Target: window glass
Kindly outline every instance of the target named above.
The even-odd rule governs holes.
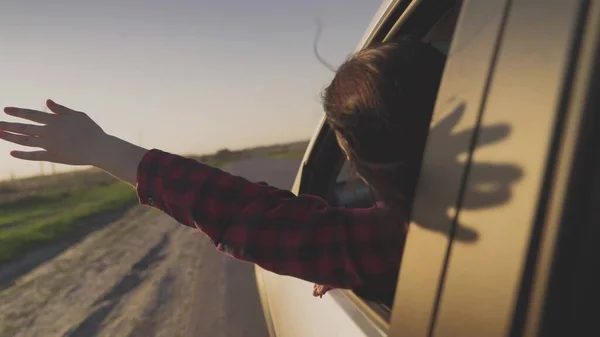
[[[448,54],[450,47],[450,41],[434,41],[436,42],[432,42],[431,45],[440,51],[445,54]]]
[[[331,202],[336,205],[355,208],[362,207],[368,207],[374,205],[374,199],[372,195],[371,190],[368,185],[361,180],[357,175],[353,173],[347,161],[344,162],[336,179],[333,190]]]

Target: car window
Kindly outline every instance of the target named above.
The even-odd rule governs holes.
[[[340,206],[353,207],[368,207],[374,203],[375,199],[369,186],[362,181],[352,170],[347,160],[344,160],[337,174],[335,181],[334,190],[330,198],[330,202]],[[429,30],[422,40],[431,44],[431,45],[445,54],[448,54],[454,29],[460,10],[461,1],[457,1],[456,5],[439,18]]]
[[[340,159],[341,163],[338,164],[339,169],[335,172],[335,179],[328,194],[328,201],[333,205],[355,208],[369,207],[375,204],[376,199],[370,187],[364,182],[360,178],[352,169],[347,160]],[[453,31],[459,11],[453,7],[448,13],[435,22],[432,26],[431,30],[435,30],[435,34],[428,34],[422,39],[430,44],[447,55],[449,49]],[[366,302],[370,307],[381,316],[388,320],[391,312],[390,308],[382,303]]]

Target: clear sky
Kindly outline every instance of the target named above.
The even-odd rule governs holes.
[[[322,114],[319,104],[319,94],[334,74],[316,60],[312,51],[317,16],[323,23],[323,32],[319,44],[320,53],[330,64],[337,65],[354,49],[380,4],[378,0],[97,0],[2,0],[0,6],[0,106],[15,106],[42,109],[45,99],[49,98],[90,115],[109,133],[145,146],[183,154],[211,152],[225,147],[232,148],[306,139],[312,135]],[[0,141],[0,180],[12,174],[21,177],[38,173],[41,165],[13,159],[7,152],[20,147]],[[14,120],[2,114],[1,120]],[[61,172],[68,167],[56,166]]]

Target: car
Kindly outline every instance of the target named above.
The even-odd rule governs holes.
[[[600,336],[598,318],[600,247],[595,241],[600,238],[600,135],[599,125],[600,73],[600,2],[587,0],[469,0],[400,0],[384,1],[357,48],[406,36],[427,41],[448,55],[421,166],[393,307],[366,301],[349,290],[333,290],[320,299],[311,297],[313,284],[295,278],[277,275],[256,267],[256,280],[271,336],[400,336],[404,337],[447,336]],[[336,206],[363,207],[373,204],[369,187],[352,177],[328,124],[322,121],[310,142],[293,185],[294,194],[318,194]]]

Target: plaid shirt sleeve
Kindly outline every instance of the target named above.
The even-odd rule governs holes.
[[[292,276],[313,282],[339,288],[354,288],[386,275],[397,272],[400,260],[402,231],[401,226],[381,224],[378,209],[350,209],[329,206],[321,197],[307,195],[296,196],[292,192],[278,189],[264,184],[257,184],[193,160],[154,149],[147,152],[139,164],[136,189],[141,203],[160,209],[182,224],[198,229],[207,235],[219,250],[238,259],[255,263],[263,268],[279,274]]]

